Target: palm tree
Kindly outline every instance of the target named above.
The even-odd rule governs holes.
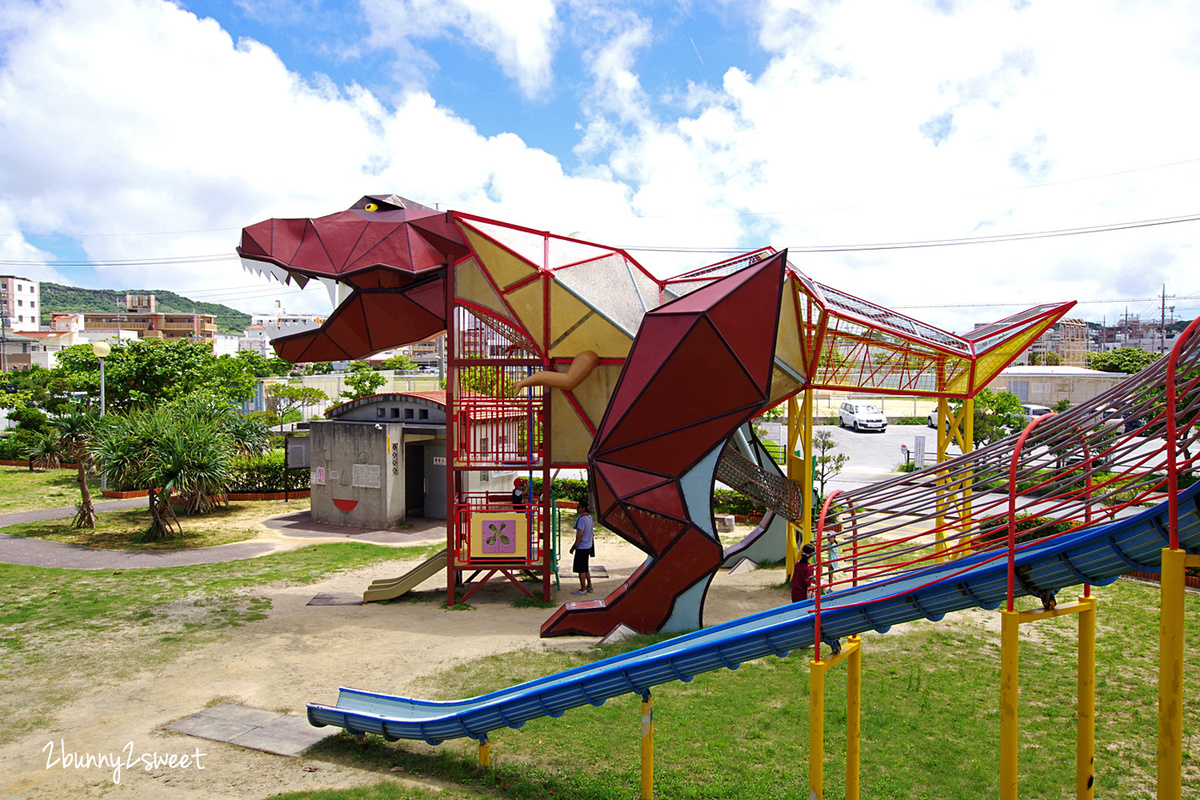
[[[143,537],[148,541],[168,538],[181,534],[181,528],[171,502],[173,496],[180,496],[186,513],[202,513],[211,509],[223,498],[231,473],[231,460],[236,450],[245,449],[261,451],[267,440],[266,426],[247,421],[223,398],[197,393],[166,404],[107,415],[92,450],[98,458],[109,481],[119,485],[147,487],[151,525]]]
[[[95,511],[87,482],[87,477],[92,465],[91,445],[95,435],[97,418],[91,414],[76,410],[51,421],[57,432],[64,453],[68,459],[74,460],[77,466],[77,479],[81,497],[73,523],[74,528],[95,528]]]
[[[64,452],[63,444],[56,430],[47,432],[35,434],[28,444],[23,448],[24,454],[30,462],[31,471],[34,465],[45,469],[58,467]]]

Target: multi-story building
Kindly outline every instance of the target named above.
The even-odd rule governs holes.
[[[4,316],[3,324],[6,328],[17,331],[39,331],[39,317],[41,310],[39,283],[25,278],[10,275],[0,277],[0,314]]]
[[[167,340],[190,339],[212,344],[217,330],[215,315],[194,313],[169,313],[157,312],[154,295],[126,294],[125,309],[114,312],[84,313],[84,327],[86,332],[100,331],[135,332],[140,338],[154,338]]]

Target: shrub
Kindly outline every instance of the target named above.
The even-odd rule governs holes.
[[[309,485],[309,471],[305,469],[287,469],[285,465],[285,456],[282,450],[274,450],[260,457],[248,456],[239,456],[233,460],[228,488],[229,493],[264,493],[305,490]]]
[[[1015,540],[1017,544],[1040,539],[1067,532],[1079,527],[1080,523],[1066,522],[1054,522],[1052,518],[1035,516],[1026,514],[1017,514]],[[984,547],[1007,546],[1009,518],[1006,514],[985,521],[981,526],[976,545]]]
[[[893,419],[893,424],[904,425],[926,425],[927,421],[926,417],[920,416],[901,416]]]

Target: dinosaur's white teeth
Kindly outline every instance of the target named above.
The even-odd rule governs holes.
[[[339,290],[339,284],[335,279],[320,277],[318,279],[326,288],[329,294],[331,304],[335,310],[340,302],[341,298]]]

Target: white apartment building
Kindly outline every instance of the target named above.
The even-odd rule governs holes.
[[[4,317],[4,327],[17,331],[38,331],[41,308],[39,283],[22,277],[7,275],[0,277],[0,310]]]

